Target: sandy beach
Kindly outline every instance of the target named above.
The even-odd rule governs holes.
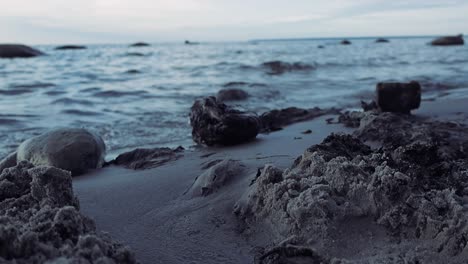
[[[137,171],[111,166],[74,179],[73,188],[80,201],[81,212],[95,220],[98,230],[108,232],[114,238],[130,246],[140,263],[251,263],[262,249],[274,246],[281,242],[275,234],[266,232],[261,226],[244,226],[233,211],[235,206],[255,179],[259,170],[267,164],[274,164],[277,168],[285,169],[291,167],[295,159],[303,153],[305,149],[319,143],[331,133],[343,133],[352,134],[354,130],[339,124],[327,124],[326,120],[330,118],[339,119],[337,115],[321,117],[289,126],[280,131],[259,136],[255,141],[237,146],[218,148],[196,148],[185,150],[182,157],[175,161],[171,161],[157,168]],[[331,233],[333,242],[326,248],[316,246],[319,253],[327,257],[365,263],[373,260],[377,263],[399,263],[398,258],[405,263],[422,263],[409,261],[408,253],[421,246],[422,251],[431,249],[430,242],[431,238],[416,239],[393,236],[382,225],[378,225],[372,217],[354,217],[341,227]],[[438,99],[434,101],[423,102],[421,108],[415,111],[412,118],[420,120],[438,120],[455,123],[463,127],[468,123],[468,113],[466,109],[467,99],[450,100]],[[211,164],[215,164],[221,160],[234,160],[240,163],[241,171],[209,195],[200,197],[191,193],[191,188],[197,177],[205,172]],[[425,254],[431,256],[433,263],[438,263],[447,256],[436,251]],[[449,263],[462,263],[463,257],[455,258]],[[311,134],[302,134],[307,130],[312,130]]]

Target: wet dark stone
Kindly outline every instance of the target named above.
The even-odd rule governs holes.
[[[130,47],[145,47],[150,46],[150,44],[143,42],[136,42],[138,43],[131,44]]]
[[[16,44],[0,44],[0,58],[27,58],[34,57],[42,55],[44,55],[45,54],[40,51],[35,49],[24,45]]]
[[[343,40],[339,43],[342,45],[351,45],[352,43],[348,40]]]
[[[262,67],[266,69],[267,74],[274,75],[278,75],[283,74],[287,72],[298,71],[310,71],[315,69],[315,67],[311,65],[305,64],[300,62],[290,63],[279,61],[269,61],[271,62],[266,62],[261,65]]]
[[[459,34],[461,35],[453,36],[447,36],[438,38],[432,41],[430,44],[434,46],[440,46],[459,45],[464,45],[464,42],[463,35]]]
[[[87,49],[87,47],[86,46],[74,45],[65,45],[63,46],[59,46],[54,49],[57,50],[74,50]]]
[[[419,108],[421,101],[421,85],[417,82],[413,81],[409,83],[378,83],[376,88],[377,98],[377,104],[382,112],[387,112],[405,113],[409,114],[411,110]]]
[[[192,136],[194,141],[200,144],[204,144],[209,146],[216,145],[233,145],[243,143],[251,140],[255,138],[259,132],[260,128],[260,120],[257,115],[237,110],[230,107],[219,101],[214,97],[208,97],[195,101],[191,109],[190,120],[192,128]]]
[[[137,170],[155,168],[163,165],[168,162],[176,160],[183,156],[184,147],[179,147],[175,149],[165,148],[139,149],[136,149],[132,151],[121,154],[115,159],[107,163],[106,165],[113,165],[122,166],[131,169]]]
[[[384,38],[379,38],[374,42],[379,43],[389,43],[389,40]]]

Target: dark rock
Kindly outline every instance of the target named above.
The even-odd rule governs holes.
[[[134,254],[121,245],[111,240],[108,236],[98,235],[94,221],[81,214],[79,210],[78,200],[74,195],[72,187],[72,178],[70,172],[47,166],[35,167],[24,160],[16,166],[3,171],[0,176],[0,263],[16,263],[20,264],[33,263],[116,263],[129,264],[136,263]]]
[[[14,44],[0,44],[0,58],[27,58],[39,56],[45,54],[40,51],[24,45]]]
[[[130,70],[129,70],[124,73],[131,74],[140,74],[141,72],[141,71],[134,69]]]
[[[438,38],[432,41],[430,44],[435,46],[439,46],[458,45],[464,45],[464,42],[463,35],[459,34],[461,35],[453,36],[447,36]]]
[[[72,45],[65,45],[63,46],[59,46],[54,49],[57,50],[74,50],[87,49],[87,47],[86,46]]]
[[[315,67],[311,65],[305,64],[300,62],[290,63],[279,61],[269,61],[271,62],[266,62],[261,65],[261,66],[267,70],[267,74],[274,75],[278,75],[283,74],[287,72],[298,71],[310,71],[315,69]]]
[[[262,132],[276,131],[287,125],[308,120],[321,116],[326,114],[337,113],[337,110],[333,109],[324,110],[319,108],[305,109],[298,108],[294,107],[278,110],[274,110],[263,113],[260,117],[262,124]]]
[[[316,48],[323,49],[325,47],[322,45],[320,45]]]
[[[421,85],[417,82],[413,81],[409,83],[378,83],[376,88],[377,100],[377,104],[382,112],[391,112],[404,113],[409,114],[411,110],[419,108],[421,101]]]
[[[297,264],[301,263],[318,264],[327,264],[331,261],[324,257],[319,254],[312,248],[300,246],[290,245],[280,245],[264,251],[263,254],[255,258],[255,264]]]
[[[184,43],[186,45],[197,45],[200,43],[196,42],[192,42],[188,40],[185,40]]]
[[[309,130],[306,130],[300,133],[305,134],[312,134],[312,130],[308,129]]]
[[[222,103],[217,101],[216,97],[207,97],[196,101],[191,108],[190,121],[192,128],[192,136],[194,141],[200,144],[204,144],[209,146],[216,145],[230,145],[239,144],[254,139],[257,135],[260,129],[260,120],[256,115],[233,109]]]
[[[146,47],[151,46],[150,44],[143,42],[136,42],[138,43],[131,44],[130,47]]]
[[[339,43],[342,45],[351,45],[352,43],[348,40],[343,40]]]
[[[363,111],[367,112],[368,111],[373,111],[378,109],[378,106],[376,102],[374,101],[369,102],[371,103],[364,102],[366,101],[361,101],[361,106],[363,110]]]
[[[165,148],[142,149],[138,149],[128,152],[121,154],[115,159],[107,163],[106,165],[112,165],[123,166],[127,168],[137,170],[155,168],[163,165],[170,161],[174,161],[178,159],[183,156],[184,147],[179,147],[175,149]]]
[[[217,100],[221,101],[229,101],[242,100],[246,100],[249,96],[249,94],[245,91],[241,89],[221,89],[217,94]]]
[[[389,40],[387,39],[381,38],[377,38],[375,42],[378,43],[389,43]]]
[[[26,160],[36,166],[51,166],[66,170],[71,171],[74,176],[84,173],[89,170],[102,167],[105,155],[105,145],[102,138],[84,129],[66,128],[62,128],[53,130],[25,141],[18,147],[17,156],[17,161]]]

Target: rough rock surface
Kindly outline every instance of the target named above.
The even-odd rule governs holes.
[[[238,161],[230,160],[224,160],[211,167],[205,172],[202,175],[198,176],[194,183],[190,189],[189,192],[193,197],[210,195],[216,191],[232,181],[242,172],[244,165]]]
[[[27,140],[18,146],[17,155],[17,161],[27,160],[36,166],[42,165],[51,166],[66,170],[71,171],[74,176],[81,174],[89,170],[102,167],[104,161],[105,151],[105,146],[103,140],[98,136],[84,129],[66,128],[62,128],[53,130]],[[0,170],[4,170],[3,166]]]
[[[216,99],[222,102],[223,101],[233,101],[246,100],[249,96],[249,94],[245,91],[241,89],[236,89],[232,88],[234,89],[223,89],[219,91],[218,92],[216,97],[218,98]]]
[[[283,127],[291,124],[308,120],[324,115],[339,112],[335,109],[319,109],[321,108],[304,109],[293,107],[283,109],[279,110],[274,110],[263,113],[260,117],[262,124],[262,132],[267,132],[279,130]]]
[[[87,47],[86,46],[76,45],[65,45],[63,46],[59,46],[54,49],[57,50],[74,50],[87,49]]]
[[[458,35],[456,36],[449,36],[441,37],[436,39],[431,42],[431,45],[438,46],[458,45],[464,45],[464,42],[463,35]]]
[[[192,136],[194,141],[200,144],[204,144],[209,146],[216,145],[230,145],[239,144],[254,139],[257,135],[260,129],[260,119],[254,114],[244,112],[231,108],[219,101],[214,96],[196,100],[191,109],[190,120],[192,128]]]
[[[0,44],[0,58],[27,58],[39,56],[44,54],[40,51],[24,45],[16,44]]]
[[[127,168],[137,170],[155,168],[163,165],[168,162],[176,160],[182,157],[184,149],[183,147],[179,147],[175,149],[165,148],[141,149],[136,149],[132,151],[121,154],[115,159],[107,163],[107,165],[112,165],[123,166]]]
[[[136,42],[138,43],[131,44],[130,47],[145,47],[150,46],[150,44],[143,42]]]
[[[294,163],[291,168],[283,170],[267,164],[233,210],[244,224],[244,232],[252,233],[261,228],[276,241],[295,238],[285,244],[305,247],[318,246],[318,253],[332,258],[338,253],[345,263],[465,263],[468,259],[468,213],[465,208],[468,192],[468,130],[465,126],[418,119],[410,116],[391,113],[364,112],[362,117],[360,127],[354,135],[331,135],[320,144],[309,148]],[[380,141],[381,148],[372,149],[360,140]],[[363,231],[347,236],[357,225]],[[351,249],[365,243],[359,251]]]
[[[269,61],[271,62],[266,62],[261,65],[261,66],[266,70],[267,74],[274,75],[279,75],[283,74],[287,72],[298,71],[310,71],[315,69],[315,67],[311,65],[306,64],[299,62],[291,63],[279,61]]]
[[[92,220],[80,214],[77,200],[73,193],[72,186],[72,180],[70,172],[51,167],[35,167],[24,160],[14,167],[4,170],[0,177],[0,263],[22,264],[59,263],[136,263],[134,256],[128,249],[114,242],[108,237],[96,233],[95,225]]]
[[[376,87],[377,104],[381,111],[386,112],[409,113],[411,110],[419,108],[421,101],[421,87],[419,83],[415,81],[408,83],[378,83]]]

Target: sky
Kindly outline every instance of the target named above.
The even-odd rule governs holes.
[[[125,43],[137,41],[159,42],[191,40],[196,41],[241,41],[253,39],[323,37],[403,36],[412,35],[442,35],[463,33],[468,31],[468,0],[287,0],[119,0],[0,0],[0,43],[56,44]]]

